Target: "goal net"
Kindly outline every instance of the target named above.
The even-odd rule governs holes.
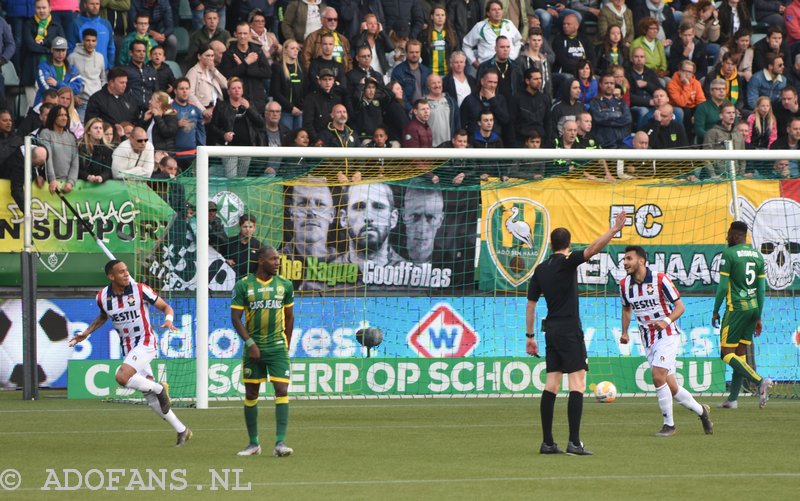
[[[205,406],[208,398],[240,398],[242,343],[230,324],[230,292],[236,280],[255,269],[255,250],[267,244],[281,251],[281,275],[293,281],[295,322],[291,345],[293,396],[328,397],[538,395],[544,387],[545,361],[525,355],[526,287],[536,265],[550,253],[549,233],[559,226],[571,230],[573,249],[584,248],[606,230],[619,211],[629,214],[625,227],[599,255],[579,268],[580,311],[590,364],[588,386],[611,380],[623,395],[655,392],[634,318],[629,345],[620,345],[621,311],[618,283],[625,274],[622,262],[625,245],[643,245],[651,269],[669,274],[682,296],[687,310],[678,322],[682,331],[678,373],[682,385],[694,393],[723,394],[732,374],[719,357],[719,331],[710,324],[727,228],[737,218],[750,227],[748,239],[766,258],[767,291],[763,331],[749,357],[759,373],[776,380],[775,395],[796,396],[800,369],[797,290],[800,267],[800,181],[781,178],[785,158],[775,152],[674,150],[448,150],[200,147],[196,167],[173,181],[128,182],[132,198],[161,197],[175,209],[159,240],[136,248],[137,274],[175,307],[180,332],[162,334],[160,370],[170,383],[172,394]],[[224,166],[230,162],[249,163],[248,178],[224,178]],[[796,172],[798,155],[782,151]],[[536,317],[546,316],[545,301],[540,301]]]

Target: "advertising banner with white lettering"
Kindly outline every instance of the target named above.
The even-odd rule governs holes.
[[[621,259],[626,245],[642,245],[648,253],[648,263],[654,270],[666,272],[681,290],[713,292],[718,282],[719,259],[726,245],[726,233],[734,217],[734,202],[730,183],[668,183],[643,180],[614,184],[583,180],[549,179],[537,183],[501,189],[482,191],[481,253],[479,263],[480,289],[485,290],[524,290],[537,264],[551,253],[549,235],[554,228],[565,227],[571,232],[572,249],[583,249],[608,229],[617,214],[624,211],[628,214],[626,225],[600,254],[579,268],[578,281],[583,289],[612,290],[624,275]],[[796,181],[742,180],[737,183],[739,217],[751,228],[747,239],[765,256],[768,288],[775,290],[798,288],[796,279],[800,274],[800,251],[795,243],[800,241],[800,198]]]
[[[541,394],[546,377],[544,360],[527,358],[491,358],[477,357],[465,359],[427,359],[423,358],[387,359],[382,358],[298,360],[291,362],[290,394],[300,396],[411,395]],[[137,392],[117,385],[114,377],[121,360],[95,361],[70,361],[69,372],[68,399],[142,397]],[[678,358],[677,375],[681,384],[693,393],[706,392],[719,393],[725,391],[724,362],[716,358]],[[648,363],[644,357],[631,357],[613,361],[615,371],[613,378],[618,392],[631,394],[654,393],[655,389],[651,382]],[[208,388],[210,397],[242,397],[245,387],[241,381],[242,362],[236,360],[211,360],[209,368]],[[191,381],[181,385],[172,380],[172,374],[195,373],[192,366],[177,366],[178,360],[155,360],[153,369],[170,383],[170,396],[174,398],[193,397],[195,386]],[[589,359],[590,365],[609,365],[612,361],[602,357]],[[587,385],[599,383],[599,379],[590,371]],[[266,395],[272,394],[271,385],[265,385]]]

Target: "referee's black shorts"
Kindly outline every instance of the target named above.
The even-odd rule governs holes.
[[[570,373],[588,369],[588,361],[583,332],[579,320],[547,320],[545,329],[546,355],[546,373],[555,372]]]

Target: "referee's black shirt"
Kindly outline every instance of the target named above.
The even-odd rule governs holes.
[[[567,256],[559,253],[553,254],[546,260],[538,265],[529,283],[527,299],[533,301],[538,301],[541,295],[544,295],[547,306],[547,320],[565,320],[570,319],[579,320],[577,267],[586,261],[582,250],[572,252]]]

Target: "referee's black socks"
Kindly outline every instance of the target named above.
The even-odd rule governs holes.
[[[580,427],[582,414],[583,400],[583,393],[576,391],[570,391],[569,395],[568,404],[569,439],[570,442],[579,446],[581,445],[580,436]]]
[[[542,393],[540,410],[543,435],[543,442],[547,445],[553,445],[554,441],[552,433],[552,427],[556,394],[545,390]]]

